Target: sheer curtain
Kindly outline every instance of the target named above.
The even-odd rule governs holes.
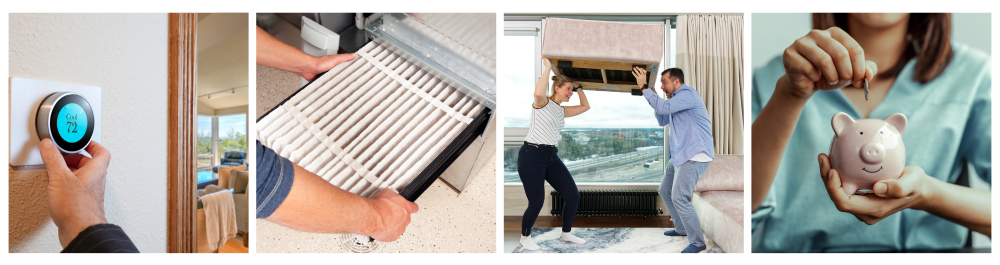
[[[743,17],[739,15],[680,15],[677,19],[677,46],[676,51],[678,64],[685,74],[685,82],[699,92],[705,101],[709,116],[712,121],[712,130],[716,154],[743,154],[743,133],[744,129],[743,100],[744,94],[743,73]]]

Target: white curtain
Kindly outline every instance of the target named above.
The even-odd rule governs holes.
[[[739,15],[680,15],[677,19],[677,46],[676,50],[678,64],[685,74],[685,83],[700,93],[704,100],[711,120],[716,154],[744,154],[743,149],[743,100],[744,94],[743,73],[743,17]]]

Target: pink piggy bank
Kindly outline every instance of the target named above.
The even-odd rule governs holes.
[[[883,119],[863,119],[855,120],[845,113],[839,112],[832,117],[832,126],[835,133],[830,150],[830,159],[832,168],[837,170],[840,175],[844,191],[849,194],[870,194],[875,183],[881,180],[899,178],[904,168],[906,155],[904,145],[901,136],[907,125],[907,118],[902,113],[894,113]]]

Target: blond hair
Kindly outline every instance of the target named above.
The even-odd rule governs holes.
[[[552,94],[549,96],[550,98],[555,95],[555,89],[565,83],[569,82],[573,82],[570,78],[564,75],[558,75],[558,74],[552,76]]]

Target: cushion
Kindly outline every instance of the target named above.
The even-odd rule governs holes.
[[[663,25],[620,22],[612,22],[555,18],[546,18],[542,47],[542,55],[548,58],[591,60],[649,64],[658,64],[663,58]]]
[[[231,172],[230,171],[234,169],[244,171],[246,170],[246,166],[230,166],[228,167],[220,167],[218,171],[219,177],[219,186],[225,189],[231,189],[229,180]]]
[[[744,232],[743,211],[743,191],[706,191],[704,192],[696,192],[692,198],[692,203],[699,218],[699,223],[706,236],[710,238],[727,253],[743,253]]]
[[[249,176],[248,171],[235,170],[231,170],[230,176],[229,183],[228,187],[232,189],[234,194],[239,194],[246,193],[248,186],[248,182]]]
[[[698,183],[696,184],[695,191],[744,191],[744,162],[743,155],[725,155],[717,154]]]

